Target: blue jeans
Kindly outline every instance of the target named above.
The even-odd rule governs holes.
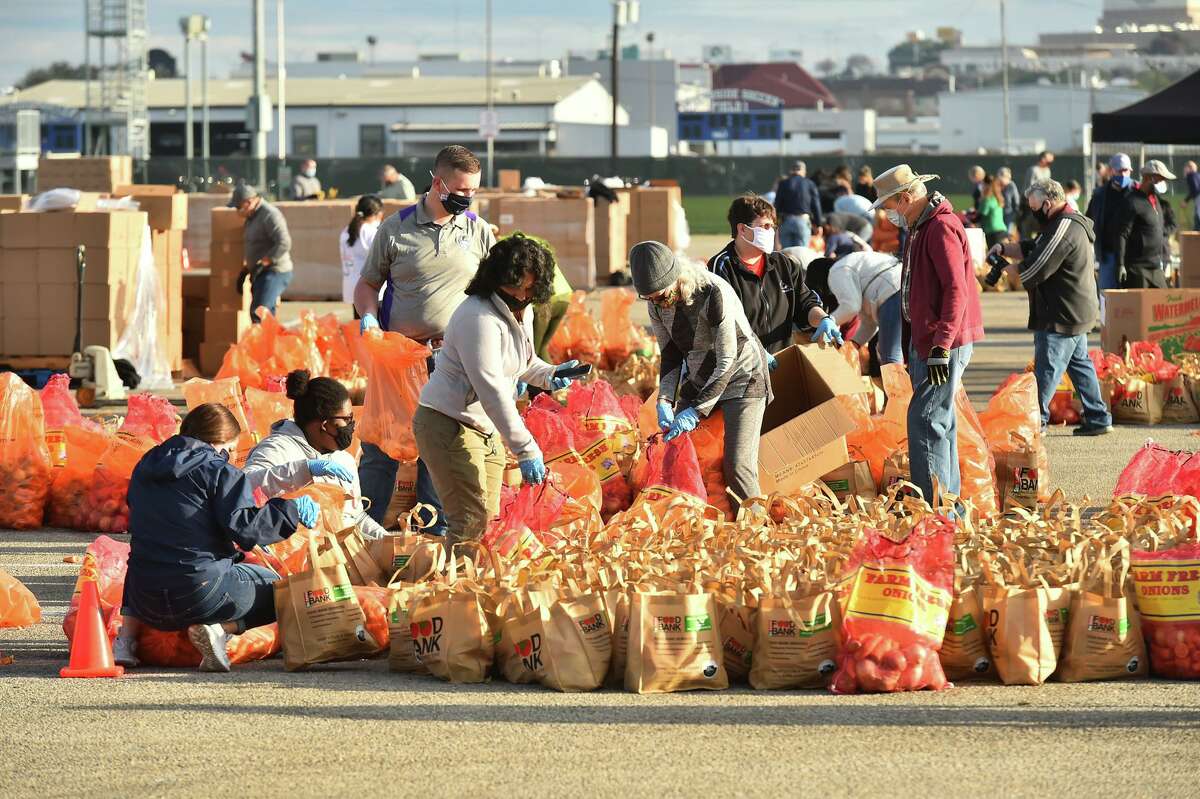
[[[796,215],[784,215],[783,220],[779,228],[780,248],[796,246],[808,246],[811,238],[812,227],[811,220],[808,216]]]
[[[1115,253],[1101,253],[1099,260],[1097,261],[1099,270],[1098,281],[1098,287],[1100,291],[1120,288],[1116,263],[1116,257]]]
[[[259,321],[255,313],[259,307],[265,307],[274,315],[276,311],[277,303],[288,286],[292,282],[293,271],[281,272],[268,268],[260,272],[253,280],[251,284],[251,312],[252,321],[256,323]]]
[[[180,630],[194,624],[237,622],[238,633],[276,621],[273,586],[278,577],[272,570],[253,564],[235,563],[220,578],[193,585],[182,579],[170,588],[148,587],[142,588],[127,577],[122,611],[155,628],[163,630]]]
[[[386,511],[395,489],[399,463],[373,444],[362,442],[362,453],[359,464],[359,476],[362,493],[372,502],[367,514],[385,528],[392,520],[386,519]],[[426,534],[444,536],[446,527],[443,509],[431,477],[423,461],[417,459],[416,502],[431,505],[436,511],[436,518],[431,526],[422,530]],[[427,359],[427,371],[432,374],[434,367],[434,357]]]
[[[1105,427],[1111,425],[1112,419],[1103,399],[1094,366],[1088,355],[1086,335],[1067,336],[1045,331],[1035,331],[1034,373],[1037,380],[1041,421],[1043,427],[1049,423],[1049,404],[1065,372],[1069,375],[1074,389],[1078,392],[1083,408],[1083,419],[1088,426]]]
[[[903,363],[901,292],[897,292],[879,306],[877,312],[879,329],[876,350],[877,356],[881,365],[891,363]]]
[[[961,385],[963,374],[972,354],[972,345],[966,344],[949,352],[950,379],[939,387],[929,383],[925,357],[910,348],[909,373],[914,390],[907,416],[911,480],[922,491],[924,498],[932,504],[934,500],[933,481],[935,477],[941,493],[959,494],[961,485],[956,436],[955,394]]]

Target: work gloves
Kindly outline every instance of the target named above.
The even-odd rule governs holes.
[[[657,417],[658,425],[661,431],[665,432],[669,430],[674,420],[674,415],[673,410],[669,403],[660,400],[657,404]]]
[[[844,343],[843,337],[834,320],[830,317],[826,315],[817,326],[811,340],[813,342],[835,343],[840,346]]]
[[[360,321],[360,334],[364,334],[369,329],[379,329],[380,325],[374,314],[368,313],[363,315]]]
[[[292,500],[296,508],[300,523],[305,527],[313,528],[318,524],[320,517],[320,509],[318,505],[312,498],[306,496],[302,496]]]
[[[320,477],[332,477],[342,482],[353,483],[354,477],[346,467],[336,462],[320,459],[309,459],[307,463],[311,476],[315,478]]]
[[[946,384],[950,379],[949,353],[947,349],[935,346],[931,350],[926,361],[928,380],[931,385],[938,386]]]
[[[547,472],[542,458],[539,456],[519,461],[519,466],[522,477],[523,483],[537,485],[545,481]]]
[[[692,408],[688,408],[681,412],[675,416],[663,438],[664,441],[669,441],[683,433],[693,431],[697,426],[699,422],[699,417],[697,412]]]

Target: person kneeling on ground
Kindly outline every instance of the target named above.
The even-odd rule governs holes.
[[[1029,327],[1034,333],[1034,371],[1038,387],[1041,422],[1043,429],[1049,422],[1049,405],[1064,373],[1068,373],[1083,405],[1083,424],[1075,429],[1074,434],[1086,436],[1102,435],[1111,431],[1111,416],[1104,402],[1093,363],[1088,354],[1087,335],[1096,321],[1098,313],[1094,250],[1095,236],[1092,220],[1070,209],[1062,185],[1052,179],[1035,183],[1027,190],[1026,196],[1032,216],[1041,226],[1041,234],[1034,240],[995,245],[990,252],[1012,259],[1023,259],[1019,266],[1009,265],[1008,269],[1017,271],[1029,298]],[[987,278],[989,282],[1000,274],[994,270]]]
[[[433,373],[421,393],[412,427],[421,459],[425,462],[446,514],[446,548],[451,554],[456,543],[480,539],[489,519],[499,513],[501,479],[506,462],[504,444],[517,456],[523,481],[534,485],[545,481],[546,469],[540,449],[520,417],[515,401],[517,382],[552,390],[566,388],[572,381],[556,374],[577,365],[575,360],[557,367],[541,360],[534,352],[532,303],[544,303],[550,298],[555,274],[555,258],[548,248],[517,232],[493,246],[464,292],[468,295],[449,319]]]
[[[821,295],[826,306],[833,308],[832,317],[839,328],[858,316],[860,323],[852,338],[855,344],[865,344],[878,334],[875,351],[880,364],[903,363],[901,303],[900,290],[902,266],[898,259],[888,253],[860,252],[844,256],[836,261],[821,259],[813,261],[807,272],[808,285]]]
[[[728,282],[689,262],[681,262],[666,245],[651,240],[634,245],[629,255],[633,282],[640,297],[650,303],[649,318],[662,352],[659,397],[657,405],[658,422],[666,441],[697,428],[701,417],[722,409],[724,422],[724,451],[723,470],[726,484],[740,500],[759,498],[758,463],[759,438],[766,406],[772,398],[768,363],[771,358],[752,329],[738,297]]]
[[[197,406],[184,419],[179,433],[147,452],[133,471],[128,492],[131,544],[122,608],[123,625],[114,645],[114,659],[123,665],[137,666],[136,638],[141,622],[165,631],[186,629],[190,641],[202,655],[201,671],[230,671],[226,637],[276,621],[272,584],[279,577],[266,568],[242,562],[242,551],[273,544],[293,534],[300,524],[316,525],[320,508],[307,496],[294,500],[270,499],[263,508],[256,507],[250,480],[228,461],[242,430],[232,413],[222,405],[210,403]]]
[[[345,385],[329,377],[310,378],[308,370],[297,370],[288,374],[286,383],[287,395],[293,402],[293,419],[280,420],[271,425],[271,433],[249,453],[244,469],[253,489],[262,489],[267,497],[274,497],[319,482],[337,485],[348,495],[343,516],[343,528],[356,526],[367,539],[382,538],[387,531],[363,511],[357,465],[346,451],[351,445],[355,428],[351,399]]]

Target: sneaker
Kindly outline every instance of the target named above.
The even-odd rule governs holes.
[[[115,664],[128,668],[137,668],[140,664],[140,660],[137,655],[137,639],[118,635],[114,641],[113,646],[113,656]]]
[[[1084,424],[1075,428],[1072,434],[1075,436],[1098,436],[1107,434],[1113,431],[1112,426],[1106,425],[1092,425]]]
[[[187,631],[188,639],[202,655],[202,660],[199,666],[200,671],[213,672],[230,672],[231,665],[226,648],[226,643],[228,636],[220,624],[191,625]]]

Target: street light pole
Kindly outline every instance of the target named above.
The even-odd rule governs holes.
[[[254,123],[254,145],[253,156],[257,163],[257,185],[260,191],[266,192],[266,163],[267,133],[264,129],[267,118],[263,111],[263,105],[266,94],[265,71],[265,19],[264,0],[253,0],[254,92],[251,111]]]
[[[1009,71],[1008,48],[1006,26],[1006,0],[999,0],[1000,15],[1001,50],[1002,72],[1003,122],[1004,148],[1005,155],[1012,153],[1012,147],[1010,112],[1009,79]]]
[[[201,41],[201,59],[202,149],[203,167],[205,181],[211,176],[209,161],[211,153],[210,148],[210,122],[208,92],[208,56],[207,52],[208,42],[208,18],[206,18],[205,33]]]
[[[287,152],[285,119],[286,113],[286,83],[285,50],[284,0],[277,0],[276,8],[277,26],[277,101],[278,105],[277,126],[277,141],[278,159],[281,164],[285,161]]]
[[[194,133],[193,129],[194,125],[192,96],[191,43],[192,39],[188,25],[188,18],[182,18],[181,23],[184,28],[184,36],[185,120],[185,146],[186,172],[189,185],[193,177]]]
[[[493,85],[493,18],[492,13],[493,7],[492,0],[487,0],[485,16],[486,40],[486,76],[485,83],[487,116],[490,123],[493,118],[494,108]],[[489,188],[494,187],[494,131],[489,129],[486,138],[487,180],[486,184]]]
[[[619,32],[625,9],[623,0],[613,0],[613,17],[611,51],[611,98],[612,102],[611,113],[610,146],[610,176],[619,174],[618,163],[618,118],[619,96]]]

